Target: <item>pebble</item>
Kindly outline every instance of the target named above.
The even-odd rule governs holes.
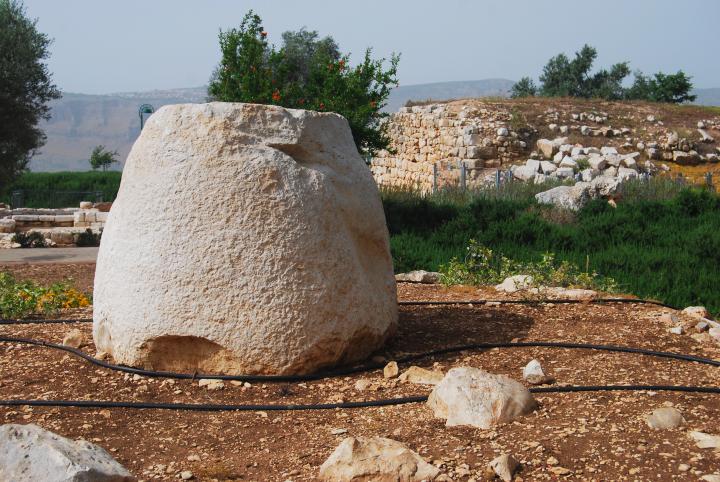
[[[356,382],[354,386],[355,390],[359,391],[363,391],[367,389],[368,389],[371,384],[370,380],[365,379],[361,379]]]
[[[397,362],[393,361],[389,362],[383,369],[383,374],[385,378],[394,378],[398,376],[399,372],[399,368]]]
[[[212,379],[201,379],[198,383],[200,387],[205,387],[209,390],[220,390],[225,388],[225,384],[222,380]]]
[[[512,482],[514,474],[517,470],[520,464],[511,454],[503,454],[490,462],[489,467],[499,478],[505,482]]]
[[[192,480],[194,477],[193,473],[189,471],[182,471],[181,473],[180,471],[179,478],[182,480]]]
[[[677,428],[685,422],[683,415],[680,411],[672,407],[662,407],[654,410],[645,416],[645,421],[650,428],[656,429],[668,429]]]

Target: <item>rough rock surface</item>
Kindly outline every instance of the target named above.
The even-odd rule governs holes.
[[[513,293],[530,288],[533,285],[534,281],[533,277],[529,275],[515,275],[506,278],[502,283],[495,286],[495,289],[498,291],[508,293]]]
[[[434,388],[427,402],[437,418],[446,418],[446,426],[469,425],[484,429],[488,429],[498,424],[508,422],[519,416],[532,412],[537,405],[531,393],[520,383],[504,375],[491,374],[478,368],[461,367],[451,369],[440,383]]]
[[[127,159],[119,192],[110,214],[98,255],[94,295],[94,337],[98,350],[108,352],[118,363],[155,369],[200,372],[283,374],[309,373],[323,367],[362,359],[383,344],[397,324],[396,288],[385,221],[378,190],[353,141],[347,122],[340,115],[249,104],[212,103],[164,106],[151,117]]]
[[[401,382],[426,385],[437,385],[444,377],[444,373],[439,371],[429,370],[416,366],[411,366],[398,377]]]
[[[136,480],[127,470],[110,456],[103,448],[86,441],[73,441],[31,424],[26,425],[8,424],[0,426],[0,480],[16,482],[84,482],[88,481],[99,482],[131,482]]]
[[[401,282],[408,282],[430,284],[434,284],[440,282],[440,273],[436,272],[430,272],[423,270],[415,270],[405,273],[400,273],[395,276],[396,281]]]
[[[662,407],[654,410],[650,413],[646,415],[645,419],[647,424],[650,428],[658,430],[661,429],[670,429],[677,428],[685,422],[684,418],[681,412],[675,408],[671,407]]]
[[[507,454],[504,454],[494,459],[490,462],[489,466],[497,476],[500,479],[505,482],[511,482],[515,473],[521,464],[511,455]]]
[[[583,207],[590,199],[590,183],[579,182],[572,186],[559,186],[543,192],[536,194],[535,199],[542,204],[553,204],[560,207],[576,211]]]
[[[439,475],[439,469],[426,462],[416,453],[400,442],[380,437],[350,437],[343,440],[340,444],[320,468],[320,480],[336,482],[365,481],[390,482],[412,482],[426,480],[433,480]]]

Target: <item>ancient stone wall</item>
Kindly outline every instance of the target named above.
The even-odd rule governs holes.
[[[378,185],[385,188],[410,188],[425,192],[432,190],[436,169],[438,187],[450,184],[457,184],[461,171],[459,167],[462,163],[466,169],[466,179],[469,186],[481,182],[486,169],[497,169],[510,160],[519,158],[528,151],[529,139],[534,133],[530,130],[515,131],[512,127],[514,114],[507,108],[495,105],[486,107],[451,103],[404,107],[390,117],[389,132],[393,152],[381,151],[371,162],[371,170]]]

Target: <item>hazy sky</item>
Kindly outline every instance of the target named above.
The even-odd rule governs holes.
[[[377,56],[387,57],[392,52],[402,53],[399,76],[402,85],[499,77],[515,80],[529,74],[536,78],[547,59],[561,51],[573,53],[586,42],[598,48],[601,66],[629,59],[633,70],[673,72],[681,68],[693,76],[696,87],[720,87],[720,65],[716,53],[720,40],[720,1],[716,0],[403,0],[252,0],[24,0],[30,16],[39,18],[39,28],[55,39],[49,64],[59,88],[67,92],[101,93],[204,86],[219,58],[217,31],[238,25],[248,8],[260,13],[271,42],[279,43],[281,31],[303,27],[334,36],[343,51],[359,56],[370,45]]]

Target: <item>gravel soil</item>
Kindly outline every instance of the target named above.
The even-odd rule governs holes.
[[[720,395],[647,392],[538,393],[539,409],[532,414],[491,430],[447,426],[421,403],[379,408],[313,411],[200,412],[160,410],[0,407],[0,423],[34,423],[68,437],[88,439],[105,448],[141,480],[176,480],[182,471],[191,471],[195,480],[292,481],[316,480],[318,468],[345,436],[385,436],[405,443],[456,481],[483,480],[484,466],[497,455],[510,453],[523,463],[517,480],[698,480],[702,475],[720,472],[720,453],[698,448],[687,434],[692,429],[720,435]],[[412,353],[476,342],[551,341],[624,345],[720,359],[719,344],[692,338],[694,321],[678,314],[687,334],[672,335],[665,316],[673,310],[642,304],[590,304],[564,305],[551,303],[537,305],[401,306],[398,335],[378,355],[390,360]],[[208,390],[196,381],[146,378],[98,368],[70,354],[46,348],[0,343],[0,399],[64,399],[233,404],[297,404],[366,400],[428,394],[431,387],[400,383],[395,379],[384,379],[381,370],[350,376],[303,383],[225,383],[221,390]],[[514,348],[455,353],[421,360],[416,365],[445,371],[455,366],[472,366],[520,379],[523,366],[536,357],[560,385],[646,384],[720,386],[720,368],[638,355],[549,348]],[[399,300],[451,300],[500,298],[492,289],[399,284]],[[71,325],[43,324],[0,325],[2,336],[26,337],[59,343],[70,329],[79,328],[85,335],[87,353],[95,354],[89,322]],[[45,282],[71,276],[76,280],[91,280],[93,265],[45,265],[40,268],[25,266],[14,274]],[[681,409],[687,423],[676,430],[651,430],[642,416],[663,405]],[[59,317],[91,317],[91,309],[62,313]],[[371,384],[361,391],[354,386],[362,378]]]

